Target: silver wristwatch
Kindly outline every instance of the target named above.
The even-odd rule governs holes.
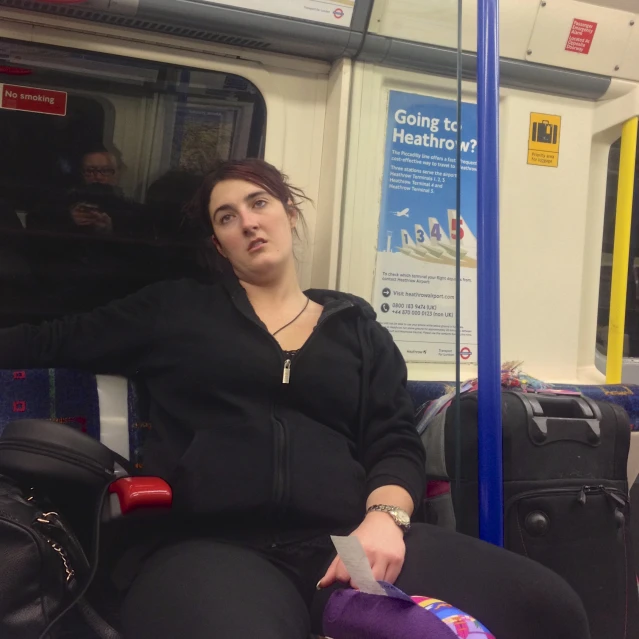
[[[398,527],[401,528],[404,533],[408,532],[411,526],[411,522],[410,517],[406,511],[397,507],[386,505],[373,505],[367,509],[366,514],[373,512],[384,512],[390,515],[393,520]]]

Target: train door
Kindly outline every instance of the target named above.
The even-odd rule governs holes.
[[[617,191],[619,179],[621,139],[617,139],[610,147],[608,158],[601,253],[601,264],[598,301],[595,363],[600,373],[605,374],[608,342],[613,252],[614,248],[615,222],[617,206]],[[626,383],[639,383],[639,165],[639,146],[638,144],[634,183],[634,197],[632,209],[630,248],[627,277],[625,328],[623,351],[624,362],[622,379]]]

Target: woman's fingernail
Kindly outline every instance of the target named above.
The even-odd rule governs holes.
[[[322,585],[321,584],[322,580],[318,581],[318,582],[316,586],[316,590],[318,590],[318,591],[322,589]]]

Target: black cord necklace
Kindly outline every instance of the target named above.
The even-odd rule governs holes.
[[[306,310],[310,302],[310,298],[307,298],[306,304],[305,305],[298,315],[289,322],[277,330],[273,333],[272,334],[274,338],[278,333],[279,333],[290,326],[298,320],[303,314]]]

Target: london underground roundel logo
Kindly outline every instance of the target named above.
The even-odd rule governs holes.
[[[460,351],[460,356],[463,360],[467,360],[471,357],[472,353],[470,349],[467,347],[463,347]]]
[[[341,19],[344,15],[344,11],[340,8],[338,6],[333,12],[334,17],[337,19]]]

